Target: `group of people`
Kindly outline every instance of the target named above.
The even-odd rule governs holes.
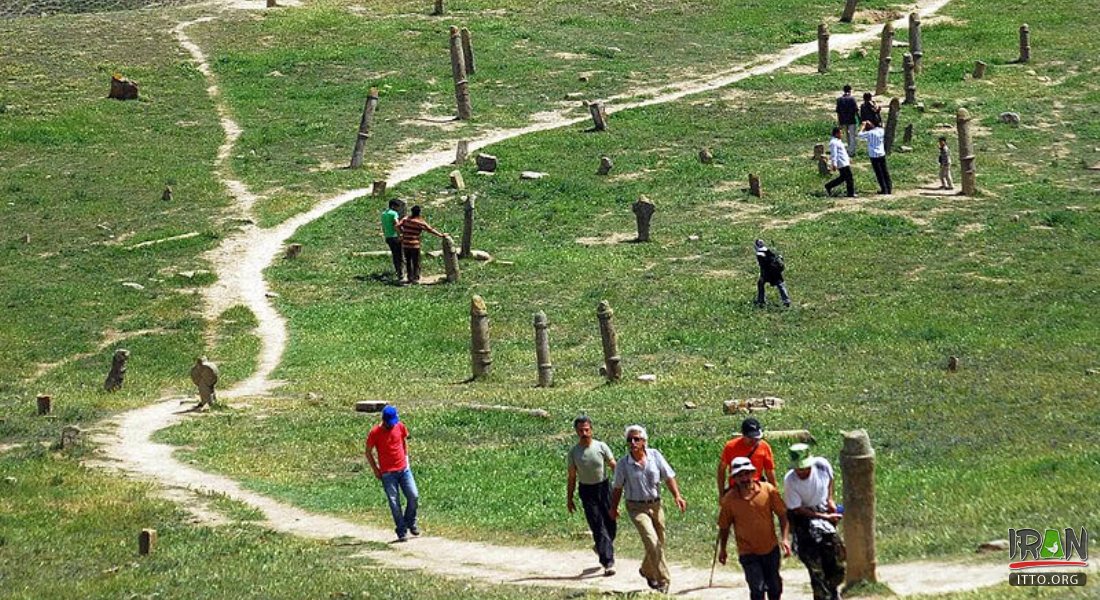
[[[420,264],[421,234],[426,231],[434,236],[442,238],[443,234],[431,227],[421,215],[422,210],[419,205],[412,206],[409,216],[401,217],[399,210],[402,204],[395,199],[388,202],[388,208],[381,214],[381,226],[385,241],[390,250],[396,277],[396,282],[399,286],[403,284],[416,285],[420,283]]]
[[[863,93],[863,104],[857,104],[850,85],[845,85],[842,94],[836,101],[837,126],[832,129],[832,137],[829,142],[830,169],[838,173],[837,177],[825,184],[826,195],[832,195],[833,189],[844,184],[847,197],[856,197],[855,186],[851,168],[851,157],[855,155],[857,148],[857,139],[863,139],[867,144],[867,151],[879,188],[879,193],[888,195],[893,193],[892,182],[886,161],[885,132],[882,126],[881,109],[873,100],[872,93]]]
[[[727,564],[729,531],[734,533],[736,550],[753,600],[778,600],[782,594],[781,557],[796,553],[808,569],[815,600],[838,600],[845,573],[845,549],[836,527],[844,511],[835,501],[834,471],[828,460],[812,455],[808,444],[794,444],[789,448],[790,468],[783,480],[783,492],[779,492],[774,455],[759,421],[751,416],[741,423],[740,434],[727,442],[720,455],[716,476],[718,509],[715,561]],[[567,454],[566,509],[574,514],[577,494],[594,542],[593,549],[606,576],[616,575],[614,547],[621,503],[643,542],[644,556],[639,572],[650,588],[667,594],[671,582],[666,556],[666,515],[662,499],[662,487],[667,490],[680,513],[687,511],[687,502],[679,488],[674,470],[659,449],[649,447],[647,429],[637,424],[625,428],[624,437],[629,451],[617,459],[607,444],[595,438],[592,420],[583,414],[572,421],[577,441]],[[376,478],[380,480],[393,518],[398,543],[420,534],[417,518],[419,495],[410,467],[407,441],[409,434],[394,405],[385,406],[379,423],[372,428],[366,438],[366,458]],[[775,520],[779,520],[780,536],[776,534]]]

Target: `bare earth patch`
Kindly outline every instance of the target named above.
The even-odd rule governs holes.
[[[579,244],[587,246],[606,245],[611,245],[631,241],[637,238],[636,233],[613,233],[604,237],[586,237],[578,238],[574,241]]]

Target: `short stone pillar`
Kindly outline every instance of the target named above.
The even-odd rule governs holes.
[[[476,165],[479,171],[491,173],[497,169],[498,165],[498,160],[496,156],[482,153],[480,153],[475,156]]]
[[[826,176],[830,175],[830,170],[827,157],[825,155],[825,144],[819,143],[814,145],[814,152],[813,159],[818,168],[819,175]]]
[[[173,200],[173,191],[170,186],[166,186],[163,191],[161,196],[162,201],[169,202]]]
[[[434,0],[434,6],[432,14],[434,16],[442,16],[444,13],[444,0]]]
[[[699,161],[703,164],[712,164],[714,159],[714,155],[710,148],[703,148],[698,152],[698,157]]]
[[[215,363],[207,361],[206,357],[199,357],[190,372],[190,376],[193,383],[198,387],[200,401],[194,409],[198,409],[204,406],[212,405],[217,401],[215,388],[219,377],[219,370]]]
[[[891,60],[891,55],[894,38],[894,29],[892,23],[887,22],[884,26],[881,34],[879,62],[875,95],[881,95],[886,94]]]
[[[608,175],[613,168],[614,164],[611,158],[607,156],[600,156],[600,164],[597,171],[596,175],[604,176]]]
[[[851,585],[860,581],[877,582],[875,542],[875,454],[866,431],[861,429],[845,433],[840,459],[843,482],[843,495],[845,506],[843,522],[844,538],[847,549],[846,584]]]
[[[292,260],[298,257],[301,253],[303,249],[303,245],[300,243],[293,243],[288,245],[284,255],[284,258],[288,260]]]
[[[49,395],[38,395],[36,398],[36,409],[37,415],[42,416],[50,414],[52,410],[52,397]]]
[[[650,241],[650,225],[652,216],[655,211],[655,206],[646,196],[641,196],[632,206],[632,210],[636,216],[637,234],[636,242],[646,242]]]
[[[913,55],[914,69],[916,73],[920,73],[922,66],[922,56],[923,58],[921,27],[922,23],[919,13],[915,12],[910,12],[908,19],[909,52]]]
[[[388,185],[386,180],[376,180],[372,182],[372,190],[371,194],[373,197],[384,198]]]
[[[464,213],[464,218],[460,250],[458,254],[459,258],[470,258],[472,251],[472,233],[474,221],[474,216],[476,195],[472,194],[465,198],[463,211]]]
[[[63,427],[61,434],[60,443],[61,450],[68,449],[81,444],[83,440],[83,431],[80,427],[73,425],[67,425]]]
[[[366,142],[369,137],[374,114],[379,101],[378,88],[371,87],[366,100],[350,164],[350,168],[359,168],[362,166]]]
[[[749,180],[749,192],[752,196],[757,197],[762,197],[762,190],[760,180],[758,176],[750,173],[748,178]]]
[[[465,185],[464,180],[460,171],[456,169],[450,172],[449,177],[450,187],[457,191],[461,191],[465,189]]]
[[[104,385],[104,389],[109,392],[120,390],[124,382],[125,375],[127,368],[127,362],[130,356],[130,352],[125,349],[117,349],[112,358],[112,366],[106,378]]]
[[[972,74],[972,79],[983,79],[986,73],[987,67],[987,63],[978,59],[975,64]]]
[[[1019,29],[1019,56],[1017,60],[1018,63],[1028,63],[1030,60],[1031,49],[1030,42],[1030,32],[1028,24],[1022,24]]]
[[[910,53],[905,53],[903,57],[903,64],[905,88],[905,104],[917,104],[916,92],[915,67],[914,56]]]
[[[608,128],[608,118],[605,105],[601,102],[593,102],[588,105],[593,122],[593,131],[606,131]]]
[[[461,28],[460,33],[460,38],[465,66],[465,71],[467,75],[475,73],[476,68],[470,32],[467,28]]]
[[[155,548],[157,540],[157,532],[155,529],[147,528],[140,531],[138,541],[138,551],[140,555],[148,555],[152,553]]]
[[[975,155],[970,128],[972,117],[966,108],[958,108],[956,118],[960,164],[962,175],[962,184],[961,195],[972,196],[977,192],[976,184]]]
[[[914,125],[911,123],[906,125],[903,135],[903,144],[907,144],[911,143],[913,137],[914,129]]]
[[[817,30],[818,42],[818,72],[823,73],[827,72],[829,68],[829,45],[830,33],[828,27],[825,23],[820,23]]]
[[[605,300],[600,302],[597,309],[604,359],[604,375],[609,382],[616,382],[620,380],[622,375],[621,366],[621,358],[618,353],[617,344],[617,338],[613,321],[614,312],[608,302]]]
[[[457,283],[460,278],[460,273],[457,253],[453,239],[449,234],[445,234],[442,239],[442,250],[447,283]]]
[[[467,160],[469,153],[469,140],[458,140],[456,147],[456,157],[454,163],[456,165],[462,165]]]
[[[470,347],[473,379],[490,374],[492,362],[490,346],[488,313],[485,301],[480,295],[474,295],[471,300],[470,312],[471,345]]]
[[[887,154],[892,153],[892,148],[895,140],[897,127],[900,114],[900,101],[897,97],[891,99],[889,106],[889,111],[885,125],[884,138],[884,149]]]
[[[450,26],[450,54],[452,66],[452,74],[454,82],[458,120],[469,120],[472,115],[472,109],[470,99],[464,55],[461,44],[459,29],[454,26]]]
[[[535,334],[536,357],[538,377],[538,387],[551,387],[553,384],[553,368],[550,357],[549,341],[548,336],[548,320],[546,314],[542,311],[538,311],[533,318],[533,323]]]
[[[108,98],[122,100],[137,100],[139,91],[137,84],[115,72],[112,76]]]
[[[846,0],[844,9],[840,18],[840,21],[844,23],[851,23],[853,19],[857,4],[857,0]]]

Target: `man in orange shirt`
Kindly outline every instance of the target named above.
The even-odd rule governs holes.
[[[717,472],[717,485],[720,500],[728,487],[733,488],[733,477],[729,476],[727,485],[727,473],[733,460],[738,457],[748,457],[755,468],[754,475],[754,480],[761,480],[761,474],[766,475],[766,481],[777,486],[773,453],[769,444],[762,439],[763,431],[759,421],[752,416],[744,420],[741,425],[741,436],[731,439],[725,446],[722,452]]]
[[[397,229],[400,234],[402,251],[405,259],[407,282],[413,285],[420,284],[421,233],[426,231],[437,237],[442,238],[443,234],[432,227],[421,216],[421,207],[417,205],[411,208],[410,215],[397,222]]]
[[[780,545],[784,556],[791,556],[789,540],[789,524],[786,514],[786,507],[779,493],[771,483],[754,480],[756,470],[749,458],[739,457],[732,461],[731,467],[734,484],[721,499],[718,522],[719,530],[719,544],[718,561],[725,565],[727,558],[727,544],[731,526],[733,526],[739,561],[743,569],[750,592],[750,600],[762,600],[767,596],[768,600],[779,600],[782,592],[782,579],[780,575]],[[776,536],[773,515],[778,517],[782,533],[781,542]]]

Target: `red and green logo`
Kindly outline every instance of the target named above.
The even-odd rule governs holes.
[[[1049,567],[1087,567],[1088,535],[1085,527],[1076,532],[1073,528],[1057,529],[1049,528],[1042,532],[1034,529],[1009,529],[1009,558],[1014,561],[1009,566],[1012,570]]]

